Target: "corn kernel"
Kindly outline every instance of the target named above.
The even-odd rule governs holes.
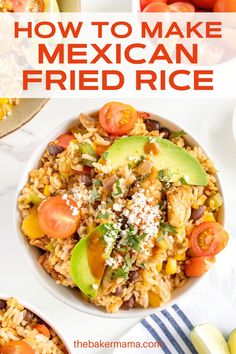
[[[162,241],[158,242],[158,245],[160,249],[164,250],[168,249],[168,246],[166,241],[164,240],[160,240]]]
[[[150,306],[155,307],[159,307],[161,304],[161,299],[159,295],[152,291],[149,291],[148,293],[148,297]]]
[[[50,186],[49,185],[45,185],[44,189],[43,190],[43,194],[47,197],[49,197],[51,194],[50,190]]]
[[[6,104],[8,103],[8,98],[0,98],[0,104],[3,104],[1,105]]]
[[[180,261],[184,260],[186,257],[186,253],[184,252],[180,253],[177,253],[174,258],[175,260]]]
[[[158,263],[156,266],[157,271],[160,272],[162,269],[162,263]]]
[[[204,214],[202,218],[203,221],[215,221],[215,219],[213,213],[205,212],[204,213]]]
[[[175,259],[171,258],[169,258],[167,262],[166,269],[166,273],[170,275],[175,274],[177,270],[177,261]]]
[[[204,195],[201,195],[198,199],[198,206],[203,205],[204,205],[207,199],[207,196],[203,194]]]

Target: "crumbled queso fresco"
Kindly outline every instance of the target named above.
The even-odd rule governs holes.
[[[160,214],[159,206],[153,206],[149,204],[153,201],[153,198],[149,198],[147,199],[145,195],[143,190],[139,190],[141,191],[135,193],[132,197],[133,203],[130,210],[126,208],[123,212],[123,216],[127,217],[127,225],[133,225],[140,229],[148,238],[157,235],[159,226],[159,222]]]

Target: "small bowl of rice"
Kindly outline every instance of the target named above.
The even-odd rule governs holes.
[[[26,166],[18,187],[16,199],[16,219],[17,237],[29,264],[39,282],[53,295],[75,309],[92,315],[118,318],[141,317],[156,310],[162,309],[188,294],[200,280],[215,261],[215,257],[227,244],[228,236],[224,229],[224,199],[216,168],[197,140],[174,123],[156,114],[119,103],[112,102],[96,110],[80,114],[79,118],[67,120],[54,130],[33,154]],[[153,161],[160,156],[169,154],[169,150],[174,152],[175,160],[182,154],[187,158],[182,167],[188,169],[189,163],[197,167],[203,179],[189,179],[187,175],[175,179],[172,168],[162,167],[169,164],[168,158],[155,165]],[[212,245],[215,235],[220,235],[221,242],[216,251],[206,244],[206,249],[200,249],[209,228],[213,233]],[[106,247],[104,253],[92,243],[86,249],[86,244],[98,230],[105,233],[102,239]],[[142,141],[145,141],[144,153],[137,159],[133,155]],[[119,126],[110,125],[114,116],[121,120]],[[115,160],[119,166],[112,165],[113,151],[118,151]],[[119,156],[126,156],[127,160],[121,167],[122,160]],[[121,142],[131,144],[124,147]],[[104,118],[108,111],[109,119]],[[199,235],[201,242],[197,244]],[[176,173],[180,173],[179,166]]]
[[[16,299],[2,294],[0,294],[0,354],[16,353],[21,354],[70,354],[63,338],[47,318],[46,316],[41,313],[32,306]]]

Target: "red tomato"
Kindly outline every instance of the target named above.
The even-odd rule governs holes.
[[[44,4],[43,0],[12,0],[13,6],[13,11],[16,12],[43,12],[44,10]]]
[[[111,146],[107,145],[96,145],[96,152],[98,156],[101,156],[106,150],[107,152],[107,149]]]
[[[193,4],[198,7],[206,10],[212,10],[214,5],[216,1],[217,0],[192,0]]]
[[[48,338],[52,337],[51,336],[49,329],[44,325],[42,324],[37,324],[32,327],[35,329],[41,334]]]
[[[117,102],[110,102],[103,106],[99,112],[99,120],[101,125],[105,131],[111,134],[116,135],[123,135],[130,131],[134,126],[137,120],[137,112],[132,106]]]
[[[195,8],[192,4],[184,2],[177,2],[170,5],[169,6],[169,11],[172,12],[195,12]]]
[[[140,0],[140,4],[141,10],[142,12],[146,6],[147,7],[149,4],[159,1],[157,2],[162,2],[166,3],[168,1],[166,0]]]
[[[167,4],[160,2],[154,2],[150,4],[144,8],[143,12],[169,12],[169,9]]]
[[[217,0],[214,5],[214,9],[213,7],[214,12],[236,12],[236,0]]]
[[[74,134],[72,134],[66,133],[68,134],[64,134],[60,136],[56,139],[58,145],[64,148],[65,149],[67,148],[70,142],[71,141],[75,139],[73,135]]]
[[[24,341],[12,341],[4,345],[0,348],[0,354],[34,354],[34,352],[32,348],[29,344]]]
[[[69,197],[68,196],[68,200],[64,200],[61,196],[58,195],[47,199],[41,203],[38,209],[38,213],[39,223],[40,227],[45,234],[52,238],[65,238],[73,235],[77,230],[80,219],[80,215],[73,215],[73,207],[77,208],[76,202]]]
[[[224,249],[228,242],[228,234],[219,223],[215,222],[203,222],[194,228],[191,234],[190,239],[190,246],[197,257],[202,256],[214,256],[220,252]]]
[[[178,0],[167,0],[167,3],[168,5],[178,2]],[[192,4],[192,0],[182,0],[181,2],[189,3]]]
[[[207,271],[204,257],[198,257],[194,258],[191,258],[186,261],[185,266],[185,275],[188,277],[198,277],[202,275]]]

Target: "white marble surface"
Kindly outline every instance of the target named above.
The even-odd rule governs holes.
[[[61,303],[42,288],[31,273],[27,266],[18,246],[14,226],[14,220],[13,216],[15,191],[21,174],[24,169],[25,163],[34,150],[54,127],[69,118],[76,116],[79,112],[93,109],[102,105],[106,101],[96,100],[62,100],[51,100],[35,118],[21,129],[0,140],[0,160],[1,164],[0,185],[0,291],[22,298],[33,304],[52,319],[67,337],[70,344],[72,354],[79,353],[91,353],[89,349],[79,350],[72,349],[73,340],[116,340],[135,323],[138,319],[117,320],[96,318],[77,312]],[[232,237],[235,237],[235,219],[236,191],[235,184],[236,166],[235,162],[236,152],[236,143],[233,138],[232,129],[232,116],[234,100],[154,100],[130,100],[125,100],[142,110],[155,112],[168,118],[183,126],[185,130],[195,135],[203,144],[208,152],[213,157],[220,172],[226,199],[227,213],[227,225]],[[210,276],[214,276],[220,266],[219,264]],[[207,322],[206,318],[199,318],[199,322]],[[99,353],[96,349],[94,352]]]

